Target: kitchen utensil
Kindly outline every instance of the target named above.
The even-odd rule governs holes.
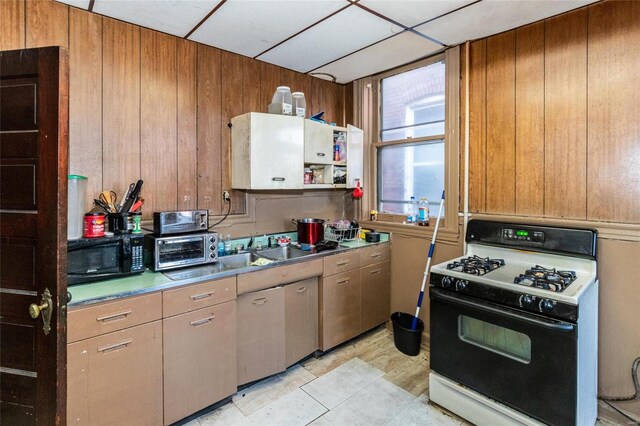
[[[363,194],[363,191],[360,184],[360,180],[357,180],[356,185],[356,186],[353,191],[353,197],[354,199],[358,199],[362,198]]]
[[[297,225],[298,242],[313,245],[320,241],[324,238],[324,226],[325,220],[312,218],[304,218],[302,219],[292,219],[292,222]]]
[[[123,205],[121,206],[119,211],[122,212],[123,210],[125,200],[127,200],[131,193],[134,189],[135,187],[135,183],[131,183],[127,189],[122,199]]]
[[[94,199],[94,203],[98,206],[103,209],[105,213],[109,213],[109,206],[100,200],[98,199]]]
[[[371,243],[375,243],[380,242],[380,234],[379,232],[371,231],[372,232],[367,232],[365,235],[365,241]]]
[[[134,188],[126,199],[123,199],[123,204],[121,210],[123,212],[129,212],[132,206],[138,198],[143,182],[142,180],[138,180],[135,185]]]
[[[116,204],[117,202],[117,194],[113,191],[104,191],[100,194],[99,198],[104,204],[108,206],[110,212],[114,213],[117,212]]]

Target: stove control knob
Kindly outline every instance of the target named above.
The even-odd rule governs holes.
[[[540,310],[542,311],[549,312],[553,310],[554,305],[552,301],[548,299],[544,299],[540,301]]]
[[[210,243],[214,243],[215,239],[214,237],[210,237],[209,240]]]
[[[215,253],[210,253],[209,257],[212,259],[216,258],[215,257]]]
[[[454,280],[454,278],[452,277],[446,276],[444,277],[443,277],[441,282],[443,288],[451,288],[453,284]]]
[[[457,280],[456,285],[456,289],[459,291],[463,291],[466,289],[468,282],[467,280]]]
[[[522,307],[529,307],[531,306],[533,301],[531,296],[527,295],[523,295],[522,297],[521,295],[520,302]]]

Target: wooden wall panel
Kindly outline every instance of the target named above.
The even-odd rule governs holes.
[[[196,58],[197,46],[194,42],[178,39],[177,44],[177,154],[177,210],[189,210],[197,208],[197,154],[197,130],[197,82],[196,71],[197,67]]]
[[[176,38],[159,32],[141,29],[141,69],[140,122],[141,178],[144,182],[145,201],[143,218],[151,218],[153,212],[177,210],[177,92],[176,45]]]
[[[259,61],[244,57],[241,57],[242,63],[243,95],[241,100],[242,104],[242,112],[249,112],[266,111],[268,105],[262,104],[261,93],[261,86],[262,82],[261,73],[261,66]]]
[[[637,91],[640,86],[640,1],[611,1],[597,4],[589,9],[588,72],[588,136],[587,219],[640,223],[640,98]],[[610,28],[617,28],[614,33]]]
[[[516,71],[516,143],[515,148],[516,184],[515,190],[517,214],[540,216],[544,214],[544,195],[543,191],[545,166],[544,153],[544,22],[539,22],[516,30],[516,45],[515,49]]]
[[[222,147],[220,138],[221,134],[222,110],[221,51],[214,48],[198,44],[197,55],[198,107],[197,111],[198,117],[197,142],[198,172],[198,207],[204,209],[208,209],[211,214],[222,214],[222,180],[221,169]]]
[[[350,83],[343,86],[344,111],[344,121],[343,125],[352,124],[354,123],[355,114],[354,113],[354,92],[353,83]]]
[[[103,189],[115,190],[121,198],[128,185],[140,178],[140,28],[129,24],[103,17],[103,183]],[[146,193],[146,187],[143,187],[142,194]]]
[[[282,68],[265,62],[260,62],[261,72],[261,108],[257,111],[266,112],[277,87],[285,84],[284,83],[281,77],[282,73]]]
[[[88,177],[87,188],[87,200],[86,209],[90,210],[93,204],[93,199],[97,198],[102,189],[103,158],[102,135],[102,85],[100,81],[102,77],[102,18],[98,15],[70,7],[69,13],[70,31],[69,47],[70,55],[69,144],[69,151],[70,173],[83,175]]]
[[[586,148],[587,66],[587,9],[581,9],[572,13],[545,20],[545,184],[544,188],[545,202],[545,215],[564,218],[586,219]]]
[[[25,4],[24,0],[4,0],[0,2],[0,50],[9,50],[25,48]]]
[[[55,45],[59,46],[68,47],[68,25],[69,7],[61,3],[56,2],[52,0],[30,0],[26,2],[26,47],[31,48],[49,46]]]
[[[230,52],[222,51],[221,56],[221,68],[223,85],[221,97],[222,101],[222,117],[221,132],[222,154],[221,163],[222,189],[231,189],[231,130],[228,126],[232,118],[245,112],[243,109],[243,102],[245,82],[243,78],[244,75],[243,70],[245,62],[242,56]],[[231,212],[235,214],[240,213],[244,211],[244,193],[239,191],[231,191]],[[224,204],[224,212],[229,208]]]
[[[484,212],[486,208],[486,110],[486,39],[470,43],[470,79],[469,86],[470,96],[469,103],[470,107],[469,118],[469,211],[474,212]]]
[[[487,150],[487,172],[486,211],[493,213],[515,213],[515,31],[509,31],[487,39],[486,109],[486,118],[487,134],[486,138]]]

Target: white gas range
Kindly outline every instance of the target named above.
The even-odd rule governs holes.
[[[477,424],[534,424],[581,425],[594,424],[597,416],[597,334],[598,282],[596,278],[596,234],[594,230],[551,227],[473,220],[468,225],[466,240],[469,246],[464,256],[433,266],[430,281],[430,345],[431,351],[430,400]]]

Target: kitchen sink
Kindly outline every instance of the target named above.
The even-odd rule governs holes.
[[[247,253],[242,253],[220,257],[218,260],[218,264],[220,264],[226,268],[230,269],[234,269],[247,267],[257,260],[263,258],[267,258],[267,256],[261,253],[257,254],[253,252],[245,252]],[[275,260],[277,259],[270,258],[267,260]]]
[[[304,251],[296,247],[290,246],[284,247],[278,247],[270,249],[266,249],[258,251],[258,254],[267,258],[278,260],[285,260],[302,257],[312,254],[310,251]]]

